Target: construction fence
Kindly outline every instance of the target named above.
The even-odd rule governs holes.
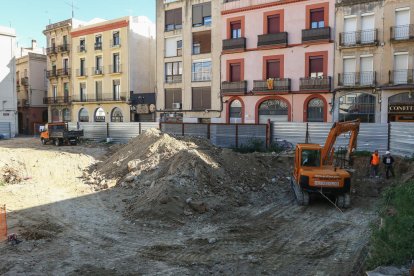
[[[0,138],[9,139],[12,137],[12,131],[11,127],[12,127],[10,122],[0,122]]]
[[[4,205],[2,206],[0,206],[0,241],[8,240],[7,239],[7,227],[6,206]]]

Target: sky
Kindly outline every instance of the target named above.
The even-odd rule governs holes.
[[[40,47],[45,47],[46,43],[45,37],[42,32],[49,23],[54,23],[71,18],[72,12],[72,0],[0,0],[0,25],[14,28],[16,32],[18,47],[31,47],[31,39],[35,39]],[[74,9],[74,18],[83,21],[88,21],[94,18],[113,19],[129,15],[136,16],[147,16],[151,21],[155,22],[155,0],[73,0]]]

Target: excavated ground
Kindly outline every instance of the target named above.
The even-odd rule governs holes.
[[[19,235],[23,242],[16,246],[0,243],[0,274],[66,275],[191,275],[195,274],[256,275],[353,275],[362,273],[361,264],[365,256],[370,224],[378,218],[375,208],[381,189],[390,183],[366,177],[368,167],[366,158],[357,159],[352,198],[352,208],[341,212],[323,198],[313,196],[311,207],[296,207],[287,177],[291,171],[292,158],[290,154],[261,153],[242,154],[226,149],[215,148],[206,141],[197,139],[177,139],[154,130],[133,140],[127,145],[104,146],[89,144],[73,147],[41,146],[39,140],[23,138],[0,142],[0,168],[6,166],[19,168],[19,183],[0,185],[0,204],[7,204],[9,231]],[[400,174],[406,170],[402,164]]]

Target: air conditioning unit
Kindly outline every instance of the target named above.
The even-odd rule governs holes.
[[[181,109],[181,103],[172,103],[172,108],[175,109]]]

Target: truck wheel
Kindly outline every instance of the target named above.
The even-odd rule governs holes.
[[[55,146],[60,146],[60,144],[61,144],[59,139],[55,139],[54,142]]]
[[[46,145],[46,141],[43,137],[41,140],[42,145]]]

